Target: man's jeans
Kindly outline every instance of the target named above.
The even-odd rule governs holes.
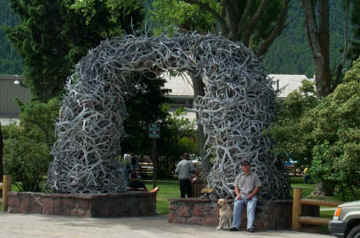
[[[248,205],[247,206],[247,229],[253,228],[253,224],[255,219],[255,212],[257,201],[257,197],[255,196],[250,199],[251,200],[245,200],[247,199],[243,198],[240,200],[235,199],[234,203],[233,220],[232,227],[239,228],[240,228],[241,223],[242,209],[244,204]]]

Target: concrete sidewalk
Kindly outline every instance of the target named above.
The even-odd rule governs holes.
[[[0,213],[0,238],[116,238],[188,238],[192,237],[201,238],[229,238],[234,237],[238,238],[245,237],[264,238],[268,237],[285,238],[330,238],[331,236],[318,234],[289,231],[274,231],[250,233],[243,231],[238,232],[218,231],[213,227],[209,227],[193,225],[168,224],[167,220],[167,216],[139,217],[131,218],[80,218],[53,216],[13,214],[4,213]]]

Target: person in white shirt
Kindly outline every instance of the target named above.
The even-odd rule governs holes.
[[[190,159],[190,157],[188,153],[184,153],[182,156],[182,160],[178,163],[176,167],[175,174],[177,174],[179,179],[180,187],[181,198],[185,198],[186,194],[188,198],[192,197],[192,185],[191,180],[193,175],[195,171],[194,167]]]

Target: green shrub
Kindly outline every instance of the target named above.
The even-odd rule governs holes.
[[[14,124],[3,127],[4,141],[4,169],[6,174],[12,175],[13,179],[16,181],[19,191],[34,191],[34,192],[43,190],[43,183],[44,179],[47,174],[48,166],[53,157],[50,154],[51,148],[55,140],[54,133],[54,129],[55,119],[59,109],[60,104],[58,99],[54,99],[46,103],[32,102],[28,104],[21,104],[20,122],[19,126]]]
[[[46,143],[36,142],[32,141],[29,137],[24,135],[20,127],[18,130],[18,135],[14,136],[10,139],[5,140],[5,152],[4,167],[6,174],[10,174],[16,182],[16,184],[18,187],[19,191],[41,191],[41,184],[46,173],[48,168],[49,163],[52,158],[49,153],[50,149]]]

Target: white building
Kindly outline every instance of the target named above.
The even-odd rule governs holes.
[[[196,115],[191,109],[194,95],[194,91],[192,86],[192,82],[189,76],[185,73],[181,75],[171,76],[167,73],[165,73],[161,76],[167,79],[164,88],[171,89],[171,92],[169,93],[169,97],[173,103],[172,105],[175,109],[175,107],[183,106],[187,112],[186,117],[192,120],[196,120]],[[275,74],[269,74],[268,77],[272,78],[274,91],[275,90],[279,92],[278,97],[283,98],[287,97],[290,93],[300,88],[302,81],[307,80],[313,81],[309,79],[304,75]]]
[[[6,125],[12,123],[18,123],[18,117],[20,109],[16,101],[18,99],[23,102],[29,102],[31,97],[29,89],[21,86],[20,83],[23,79],[21,76],[13,75],[0,75],[0,121],[2,125]]]
[[[273,86],[275,90],[279,91],[278,97],[283,98],[287,97],[290,93],[298,89],[302,86],[302,81],[307,80],[312,81],[314,80],[308,78],[304,75],[299,75],[279,74],[270,74],[268,75],[273,81]]]

